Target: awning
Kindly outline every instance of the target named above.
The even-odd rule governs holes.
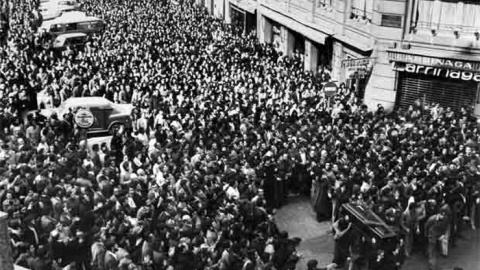
[[[257,1],[249,0],[230,0],[229,3],[239,8],[240,9],[250,13],[255,14],[258,4],[258,2]]]
[[[386,49],[389,54],[390,60],[394,61],[391,56],[395,54],[402,54],[418,56],[422,56],[434,58],[449,59],[459,60],[461,61],[480,62],[480,57],[478,54],[463,50],[464,51],[457,52],[451,51],[447,52],[444,50],[415,49]]]
[[[350,37],[344,35],[338,34],[334,34],[333,37],[347,44],[364,52],[368,52],[373,50],[373,45],[367,44],[362,43],[357,40],[353,39]]]
[[[265,7],[262,10],[262,15],[269,18],[294,31],[317,43],[321,44],[325,44],[325,39],[329,36],[324,33],[319,31],[312,27],[295,20],[290,17],[284,15]]]

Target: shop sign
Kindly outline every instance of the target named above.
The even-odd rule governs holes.
[[[480,71],[480,62],[463,61],[459,60],[438,58],[434,57],[415,55],[393,52],[389,52],[389,57],[390,61],[396,62],[411,63],[426,66],[434,67],[438,68],[458,70],[475,71]]]
[[[363,58],[359,59],[353,59],[343,60],[342,63],[342,68],[345,68],[347,78],[352,79],[362,79],[366,77],[370,72],[373,66],[375,59],[376,58]]]
[[[392,68],[396,71],[427,75],[454,79],[458,79],[466,81],[471,81],[480,82],[480,73],[469,71],[450,69],[440,67],[436,67],[407,63],[394,63]]]

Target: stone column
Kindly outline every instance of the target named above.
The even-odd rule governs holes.
[[[287,28],[283,26],[281,26],[281,36],[282,42],[280,50],[285,54],[283,55],[292,56],[295,42],[295,37],[291,31]]]
[[[225,4],[225,6],[224,11],[225,9],[224,19],[227,24],[231,24],[231,5],[229,0],[226,0],[224,4]]]
[[[332,75],[333,79],[343,82],[345,80],[344,73],[341,66],[342,60],[344,60],[343,45],[342,43],[336,40],[333,43],[332,67]]]
[[[2,270],[12,270],[14,269],[13,264],[13,258],[11,253],[9,236],[7,224],[8,218],[7,220],[8,216],[5,212],[0,212],[0,266]]]
[[[265,17],[258,13],[257,14],[261,17],[260,21],[261,21],[260,27],[260,31],[258,31],[259,37],[259,41],[262,43],[270,43],[272,42],[273,28],[272,30],[273,27],[269,20]]]
[[[318,63],[318,49],[316,45],[314,43],[307,39],[305,39],[305,49],[304,70],[307,71],[316,71]]]

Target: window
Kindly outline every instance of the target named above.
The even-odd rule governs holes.
[[[66,27],[65,31],[72,31],[77,30],[77,24],[75,23],[69,23],[71,24],[67,24]]]
[[[62,32],[65,31],[65,26],[61,24],[53,24],[50,28],[51,30],[50,31],[54,33]]]
[[[414,13],[413,15],[414,21],[412,25],[415,28],[421,28],[435,30],[450,30],[454,31],[459,30],[463,32],[476,32],[479,27],[480,29],[480,2],[474,2],[429,0],[417,0],[415,4]]]
[[[325,7],[332,6],[332,0],[317,0],[317,6],[320,7]]]
[[[101,24],[97,22],[84,22],[82,23],[78,23],[78,28],[79,30],[83,30],[87,31],[88,30],[97,29],[101,28]]]
[[[373,1],[375,0],[352,0],[352,4],[351,19],[364,20],[364,21],[371,22],[373,13]]]

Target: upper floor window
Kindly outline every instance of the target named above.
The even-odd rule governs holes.
[[[316,0],[317,2],[317,6],[320,7],[325,7],[332,6],[332,1],[334,0]]]
[[[442,1],[438,0],[416,0],[413,17],[414,20],[412,25],[414,28],[418,28],[436,30],[446,30],[466,32],[476,32],[480,27],[480,2],[474,2],[446,0]]]
[[[352,0],[351,20],[352,19],[356,19],[371,22],[373,13],[373,8],[374,0]]]

